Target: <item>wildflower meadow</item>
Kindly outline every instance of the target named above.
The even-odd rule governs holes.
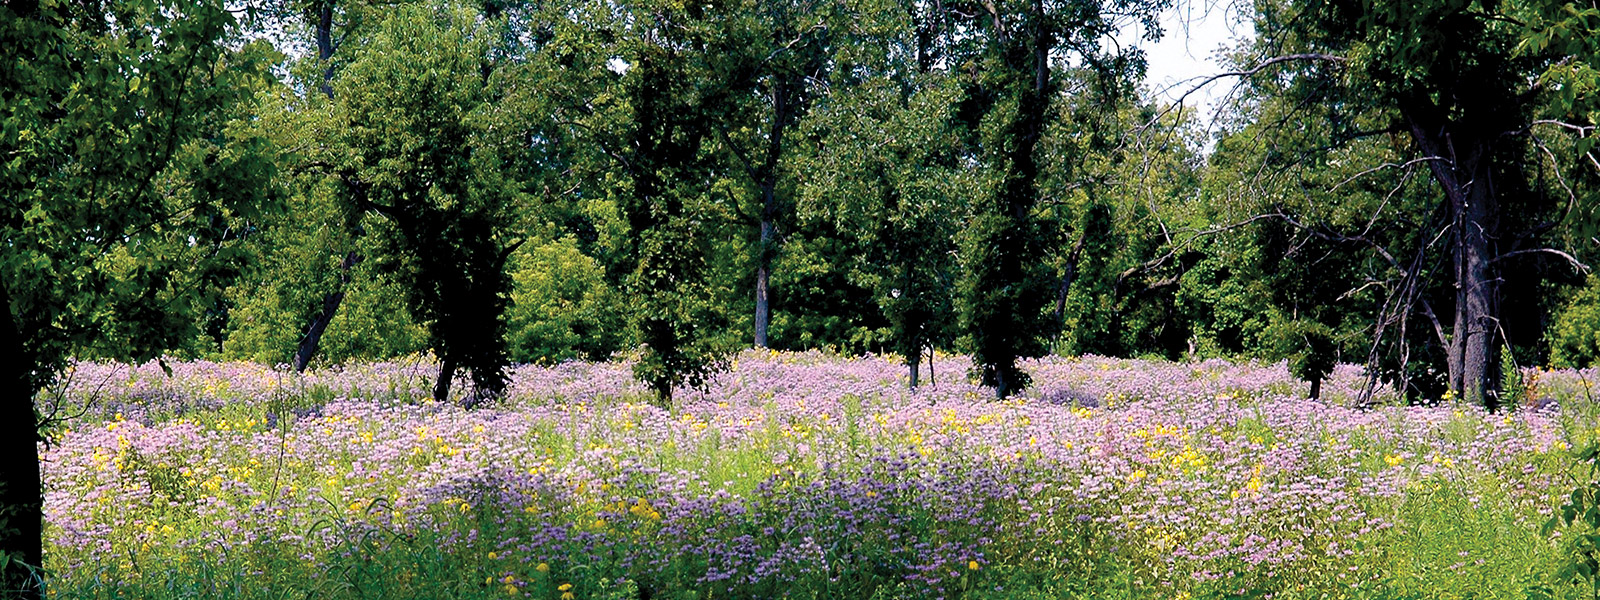
[[[1354,407],[1359,370],[1342,366],[1315,403],[1282,364],[1050,358],[1025,364],[1036,381],[1028,394],[1002,402],[967,380],[965,359],[940,355],[931,382],[908,392],[902,366],[890,358],[747,351],[704,391],[682,391],[673,411],[655,407],[624,363],[581,363],[516,367],[505,399],[471,409],[426,399],[433,366],[422,359],[297,373],[249,363],[103,364],[78,362],[39,408],[60,418],[43,445],[50,596],[66,598],[1111,598],[1566,598],[1592,595],[1562,572],[1581,557],[1572,540],[1594,532],[1563,524],[1542,531],[1587,472],[1571,451],[1593,441],[1597,424],[1590,371],[1529,371],[1523,391],[1534,406],[1492,414],[1464,405]]]

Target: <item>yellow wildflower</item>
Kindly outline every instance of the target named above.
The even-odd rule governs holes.
[[[976,561],[972,560],[967,565],[969,569],[975,571],[980,569],[981,565]]]

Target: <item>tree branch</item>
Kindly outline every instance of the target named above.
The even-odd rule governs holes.
[[[1518,255],[1542,253],[1543,254],[1553,254],[1566,260],[1576,270],[1580,272],[1587,273],[1590,271],[1590,267],[1583,263],[1567,252],[1552,248],[1534,248],[1513,251],[1501,254],[1490,260],[1488,264],[1493,264],[1507,258]]]

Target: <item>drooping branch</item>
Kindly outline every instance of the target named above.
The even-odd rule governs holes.
[[[1568,253],[1554,248],[1534,248],[1532,249],[1524,249],[1503,253],[1489,260],[1490,265],[1510,257],[1520,255],[1541,253],[1546,254],[1553,254],[1567,261],[1575,270],[1584,273],[1590,272],[1590,267],[1580,261],[1575,257]]]

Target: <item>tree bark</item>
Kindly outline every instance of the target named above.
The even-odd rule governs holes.
[[[36,389],[31,370],[33,363],[11,310],[9,290],[0,284],[0,308],[5,309],[4,322],[0,324],[0,379],[11,392],[11,399],[0,405],[0,455],[6,458],[0,462],[0,509],[10,511],[5,516],[5,527],[0,529],[0,551],[29,567],[42,568],[42,489],[38,451],[37,419],[33,401]],[[41,598],[39,588],[32,586],[29,568],[13,564],[5,568],[0,597]]]
[[[1079,236],[1069,253],[1057,292],[1054,313],[1058,328],[1058,335],[1065,335],[1065,307],[1068,296],[1077,274],[1078,262],[1090,232],[1086,229],[1079,232]]]
[[[1461,339],[1462,385],[1459,396],[1493,411],[1499,409],[1498,360],[1498,278],[1491,272],[1489,263],[1492,259],[1491,237],[1494,231],[1495,199],[1487,168],[1479,168],[1466,194],[1468,201],[1461,209],[1463,226],[1458,230],[1462,278],[1457,287],[1458,304],[1465,308],[1457,313],[1460,319],[1455,326],[1456,335]]]
[[[349,251],[342,262],[338,289],[324,297],[321,311],[315,316],[302,337],[294,359],[293,366],[297,372],[303,372],[308,366],[318,347],[321,338],[334,317],[345,296],[345,287],[350,283],[352,268],[360,259],[356,252]]]
[[[1429,161],[1430,170],[1445,192],[1451,221],[1450,243],[1455,281],[1455,303],[1454,320],[1447,361],[1450,390],[1456,397],[1493,411],[1499,409],[1498,344],[1499,321],[1498,280],[1490,267],[1496,253],[1495,240],[1498,236],[1498,205],[1493,182],[1493,160],[1494,128],[1474,123],[1466,124],[1431,118],[1427,103],[1419,102],[1403,110],[1414,140],[1425,154],[1440,159]]]
[[[756,277],[754,329],[754,345],[759,348],[767,348],[770,322],[770,297],[769,292],[771,265],[771,249],[774,238],[774,225],[768,217],[767,211],[763,209],[763,216],[760,226],[759,256]],[[771,194],[770,190],[764,190],[764,197],[770,198]],[[766,204],[771,200],[764,200]]]
[[[916,352],[905,357],[906,364],[908,368],[909,382],[909,388],[914,390],[918,387],[919,383],[921,357],[920,352]]]
[[[784,77],[779,75],[772,90],[773,116],[766,155],[758,173],[758,184],[761,190],[761,206],[754,323],[755,329],[754,342],[756,347],[769,348],[769,331],[771,314],[770,297],[770,274],[776,246],[776,221],[779,211],[776,195],[779,161],[782,149],[782,142],[790,116],[791,89]]]
[[[433,388],[432,394],[435,401],[443,403],[447,401],[455,374],[457,369],[457,361],[452,357],[447,356],[441,359],[440,370]]]
[[[333,5],[332,0],[324,0],[317,5],[317,20],[315,34],[318,56],[324,67],[322,84],[320,89],[330,100],[334,97],[331,83],[334,73],[333,67],[330,61],[333,51],[331,32],[333,12]]]

